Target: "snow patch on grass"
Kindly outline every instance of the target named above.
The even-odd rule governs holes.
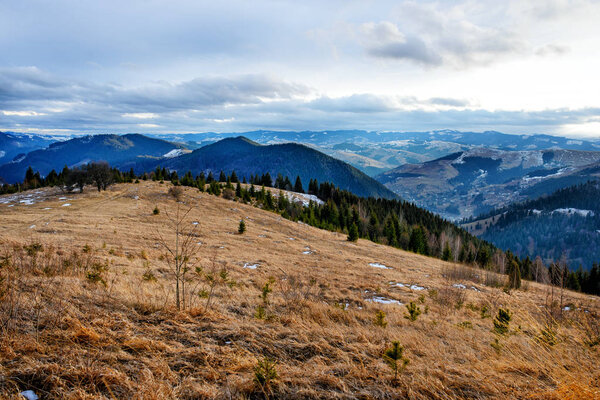
[[[385,269],[392,269],[392,268],[385,265],[377,262],[372,262],[374,263],[369,263],[369,266],[376,268]]]

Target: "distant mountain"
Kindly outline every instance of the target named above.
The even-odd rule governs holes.
[[[484,147],[502,150],[545,150],[550,149],[595,150],[600,151],[600,142],[580,140],[544,135],[512,135],[493,131],[481,132],[464,132],[449,130],[443,130],[427,132],[379,132],[356,130],[318,131],[276,131],[260,130],[241,133],[216,133],[212,132],[188,134],[165,134],[156,136],[167,140],[183,143],[190,148],[198,148],[228,137],[236,137],[241,135],[262,144],[274,144],[291,142],[305,144],[334,157],[347,162],[369,175],[373,176],[407,163],[420,163],[436,159],[452,153],[464,151],[477,147]]]
[[[529,256],[533,258],[539,255],[547,262],[551,260],[559,260],[564,255],[571,268],[577,268],[580,264],[587,269],[591,268],[592,264],[600,262],[600,182],[593,181],[562,189],[548,196],[518,204],[514,204],[473,219],[460,225],[470,232],[504,249],[509,249],[522,257]]]
[[[307,187],[310,179],[316,179],[320,182],[331,182],[343,189],[364,197],[378,197],[392,199],[398,197],[378,182],[350,165],[304,145],[292,143],[269,145],[261,145],[244,137],[224,139],[175,158],[161,160],[155,164],[183,173],[190,171],[195,175],[211,171],[217,175],[221,170],[228,174],[235,170],[238,176],[248,178],[252,175],[270,173],[274,180],[278,173],[293,179],[299,175],[305,187]],[[143,169],[147,169],[150,163],[145,163]]]
[[[28,153],[34,150],[45,148],[49,145],[54,142],[53,138],[47,136],[7,132],[0,132],[0,165],[14,160],[24,156]]]
[[[141,159],[160,158],[175,150],[182,149],[183,146],[158,139],[152,138],[137,134],[121,135],[99,135],[79,137],[65,141],[52,143],[47,149],[35,150],[20,158],[0,166],[0,176],[6,182],[11,183],[22,181],[26,171],[29,166],[44,176],[54,169],[58,172],[66,165],[70,167],[82,165],[94,161],[106,161],[112,166],[124,169],[135,166]],[[180,153],[170,153],[175,156]]]
[[[475,148],[467,151],[455,153],[432,161],[418,164],[407,164],[379,175],[375,178],[405,199],[448,218],[454,219],[474,216],[511,203],[551,193],[557,189],[583,182],[600,176],[600,152],[591,151],[565,150],[508,151],[485,148]]]

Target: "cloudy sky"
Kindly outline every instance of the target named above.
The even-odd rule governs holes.
[[[0,0],[0,130],[85,133],[96,132],[227,132],[260,129],[294,130],[357,129],[407,131],[440,129],[495,130],[511,133],[543,133],[600,138],[600,1],[582,0],[506,1],[356,1],[344,0],[314,1],[256,0],[252,1],[72,0]]]

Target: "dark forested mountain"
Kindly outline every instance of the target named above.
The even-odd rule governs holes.
[[[181,145],[137,134],[130,134],[126,135],[100,135],[80,137],[61,142],[50,144],[48,148],[33,151],[24,156],[0,166],[0,176],[4,181],[10,183],[22,181],[26,171],[30,166],[44,176],[54,169],[58,171],[66,165],[70,167],[86,164],[93,161],[106,161],[116,167],[124,169],[134,166],[140,160],[146,158],[158,158],[168,155],[178,155],[182,149]]]
[[[470,217],[512,203],[551,193],[558,189],[600,177],[600,152],[573,150],[508,151],[485,148],[477,148],[462,152],[458,152],[426,163],[404,165],[377,176],[377,179],[402,197],[430,210],[449,218]]]
[[[172,159],[162,160],[155,164],[177,171],[181,174],[190,171],[195,175],[203,172],[217,174],[222,171],[228,174],[234,171],[240,178],[269,173],[273,178],[279,174],[293,178],[299,176],[306,186],[311,179],[315,179],[321,182],[331,182],[342,189],[363,197],[397,198],[397,196],[381,184],[350,165],[306,146],[293,143],[270,145],[261,145],[243,137],[225,139]],[[141,169],[149,170],[147,162]]]
[[[56,140],[48,136],[36,135],[29,135],[20,133],[4,132],[0,132],[0,165],[23,157],[28,153],[34,150],[45,148]]]
[[[577,268],[580,264],[587,269],[600,260],[600,181],[592,181],[559,190],[548,196],[518,204],[514,204],[467,221],[461,225],[471,232],[503,249],[509,249],[522,257],[528,256],[532,257],[541,256],[544,261],[557,260],[564,256],[567,263],[573,268]]]

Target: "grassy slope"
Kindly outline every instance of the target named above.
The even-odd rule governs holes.
[[[366,241],[348,243],[344,236],[281,219],[279,215],[186,189],[184,202],[194,207],[189,221],[200,221],[200,264],[207,266],[214,251],[219,261],[225,262],[237,287],[218,287],[213,308],[204,313],[204,300],[197,301],[189,312],[176,312],[164,295],[170,292],[169,268],[159,258],[157,229],[166,235],[166,212],[173,213],[177,204],[166,194],[168,186],[145,181],[138,185],[119,185],[104,193],[90,192],[61,201],[51,190],[42,191],[47,201],[28,206],[0,204],[0,243],[7,249],[10,244],[38,242],[45,244],[41,259],[67,258],[77,251],[79,261],[91,256],[110,261],[106,289],[90,283],[73,271],[51,279],[38,276],[24,277],[23,307],[13,331],[2,334],[0,357],[0,397],[14,395],[19,390],[32,389],[45,398],[132,398],[137,399],[182,398],[263,398],[253,383],[253,368],[263,355],[277,359],[279,378],[273,389],[276,398],[521,398],[598,398],[598,350],[584,345],[583,311],[569,311],[557,330],[561,342],[551,348],[536,340],[544,323],[542,311],[546,287],[531,283],[528,290],[509,294],[485,286],[476,278],[461,280],[447,278],[454,265]],[[492,321],[467,308],[455,309],[454,300],[460,293],[467,296],[464,304],[489,304],[494,315],[501,305],[513,310],[512,334],[500,339],[503,348],[498,354],[493,347]],[[381,355],[394,339],[402,342],[411,361],[395,386]],[[406,307],[366,302],[374,293],[406,303],[424,294],[430,312],[412,323],[404,318]],[[262,285],[271,275],[277,279],[268,312],[272,317],[270,321],[257,320],[254,315]],[[32,303],[40,288],[46,288],[41,327],[36,341]],[[598,313],[597,298],[569,292],[565,301]],[[291,299],[290,282],[316,280],[312,295]],[[416,284],[438,290],[441,301],[434,301],[425,292],[389,286],[390,281]],[[387,329],[372,324],[376,309],[387,312]],[[145,257],[158,283],[143,281]],[[243,236],[235,234],[239,219],[246,218],[247,231]],[[482,291],[450,289],[458,281]],[[385,270],[367,265],[376,261],[394,268]],[[474,329],[459,328],[456,324],[471,320]],[[258,270],[243,269],[244,263],[260,263]],[[332,305],[337,302],[350,304],[346,312]],[[162,210],[160,216],[151,215],[155,204]],[[91,245],[92,253],[81,253],[85,244]],[[315,254],[301,254],[308,246]]]

